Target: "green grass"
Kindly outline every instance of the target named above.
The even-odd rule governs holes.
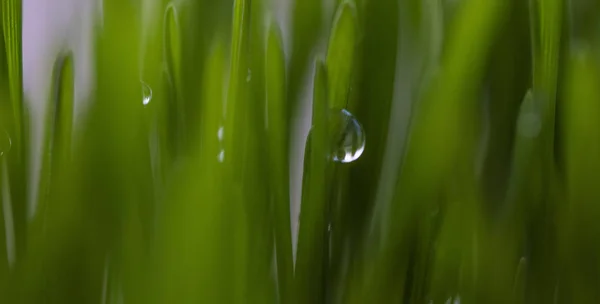
[[[131,1],[104,0],[103,26],[95,29],[95,87],[80,125],[73,126],[75,68],[78,59],[68,52],[57,56],[45,112],[39,184],[31,185],[32,114],[22,88],[21,0],[2,0],[3,33],[0,74],[0,303],[493,303],[600,303],[600,195],[597,184],[600,177],[600,42],[597,5],[587,0],[354,0],[332,1],[331,11],[319,0],[291,0],[288,28],[277,17],[272,0],[186,1],[153,1],[158,9],[152,12]],[[359,158],[347,163],[336,161],[344,141],[360,133],[366,134],[366,146]],[[292,141],[306,143],[302,173],[290,169]],[[298,119],[311,124],[308,138],[295,138]],[[300,218],[291,218],[290,203],[300,199]],[[33,189],[37,189],[37,210],[27,210]],[[301,186],[289,184],[293,174],[302,176]],[[292,226],[299,223],[297,243],[293,245]],[[301,198],[291,197],[294,187],[301,187]],[[310,117],[300,117],[302,107],[310,108]]]

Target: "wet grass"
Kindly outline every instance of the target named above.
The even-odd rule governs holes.
[[[599,303],[600,195],[595,184],[600,178],[600,138],[596,133],[600,123],[598,6],[587,0],[472,0],[450,1],[406,0],[332,0],[330,11],[321,1],[291,1],[290,20],[278,20],[274,3],[264,0],[154,2],[155,11],[130,1],[104,0],[103,25],[95,30],[95,89],[79,125],[73,126],[75,60],[69,52],[58,56],[43,121],[38,121],[21,89],[21,1],[5,0],[1,3],[4,37],[0,68],[0,302],[6,303]],[[302,173],[290,169],[292,140],[306,143]],[[302,106],[311,108],[309,137],[293,138]],[[290,217],[290,202],[300,200],[301,217]],[[302,185],[290,184],[292,174],[302,174]],[[292,187],[301,186],[301,198],[291,198]],[[34,133],[38,124],[44,136],[36,145]],[[299,220],[297,244],[291,234]],[[30,151],[39,145],[40,155]]]

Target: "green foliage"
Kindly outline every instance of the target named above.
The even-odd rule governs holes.
[[[600,226],[599,159],[600,147],[600,45],[597,3],[590,0],[354,0],[330,1],[292,0],[289,29],[275,19],[275,1],[257,0],[205,1],[139,1],[103,0],[103,25],[95,29],[95,87],[79,125],[74,125],[76,56],[68,52],[59,54],[53,70],[51,91],[40,118],[22,92],[21,1],[2,0],[3,33],[0,72],[0,303],[600,303]],[[366,145],[359,158],[344,163],[337,157],[347,139],[366,133]],[[302,173],[291,169],[291,142],[300,141],[305,152]],[[30,177],[38,145],[41,158],[39,181]],[[295,138],[297,121],[311,124],[307,138]],[[291,218],[291,205],[300,199],[301,218]],[[41,143],[34,142],[33,125],[42,127]],[[352,141],[347,147],[356,153],[362,145]],[[301,185],[291,184],[292,176],[301,176]],[[408,130],[397,127],[408,118]],[[298,109],[311,108],[307,118]],[[298,186],[302,197],[291,197]]]

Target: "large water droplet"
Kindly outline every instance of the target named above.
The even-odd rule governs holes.
[[[8,153],[10,150],[12,146],[12,141],[7,131],[0,131],[0,157]]]
[[[330,115],[330,129],[332,141],[332,154],[331,156],[333,161],[343,163],[349,163],[358,159],[364,151],[366,142],[365,134],[362,126],[360,123],[348,110],[343,109],[339,111],[332,111]]]
[[[148,84],[142,81],[141,80],[142,90],[142,101],[144,106],[147,106],[150,102],[152,98],[152,90]]]

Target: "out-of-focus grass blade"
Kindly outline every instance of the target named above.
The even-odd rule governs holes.
[[[177,183],[169,183],[164,210],[159,215],[159,227],[154,259],[156,267],[152,282],[155,289],[155,298],[148,296],[150,303],[171,303],[222,302],[230,300],[231,293],[229,289],[231,276],[227,275],[225,266],[232,254],[224,251],[228,249],[226,245],[231,236],[226,234],[226,225],[238,225],[226,221],[228,212],[223,196],[226,186],[224,176],[224,164],[220,162],[219,156],[224,147],[218,135],[223,133],[222,124],[226,59],[225,49],[221,40],[216,40],[205,60],[206,64],[202,77],[202,94],[203,102],[201,126],[202,149],[199,156],[186,159],[189,168],[175,168],[180,176]],[[174,279],[165,281],[166,276]]]
[[[531,75],[530,40],[528,31],[521,30],[529,26],[527,1],[511,0],[513,4],[510,12],[510,19],[503,25],[499,36],[494,43],[492,57],[488,71],[489,81],[485,99],[484,114],[488,131],[486,137],[487,138],[481,171],[483,182],[482,186],[488,212],[492,214],[501,209],[509,183],[510,166],[516,127],[514,123],[518,116],[520,103],[527,89],[531,87]]]
[[[600,178],[600,137],[596,131],[600,126],[600,88],[597,83],[600,78],[599,62],[596,48],[573,49],[568,62],[565,78],[564,103],[560,108],[564,116],[562,132],[564,137],[565,179],[567,198],[566,206],[558,212],[561,216],[559,235],[561,236],[559,246],[567,276],[561,283],[561,292],[565,293],[571,303],[592,303],[600,301],[600,292],[597,287],[599,283],[600,265],[598,258],[600,247],[597,241],[600,237],[600,227],[597,220],[600,215],[600,193],[597,182]]]
[[[167,112],[169,116],[169,127],[171,128],[170,137],[172,137],[172,146],[176,148],[175,154],[181,154],[186,144],[186,137],[185,108],[182,84],[183,86],[182,73],[182,52],[181,29],[177,7],[172,1],[165,9],[163,29],[163,48],[166,73],[169,91]]]
[[[224,151],[225,181],[230,190],[223,193],[225,197],[225,207],[230,211],[229,218],[233,225],[227,229],[230,237],[228,251],[228,256],[232,262],[227,266],[226,270],[230,276],[231,298],[232,303],[242,303],[247,300],[250,292],[248,288],[249,258],[249,239],[250,235],[248,219],[252,200],[247,194],[244,182],[248,181],[248,169],[255,160],[249,148],[249,141],[253,140],[255,135],[250,128],[249,113],[253,113],[247,80],[249,63],[248,53],[250,49],[250,44],[249,40],[251,19],[251,2],[247,0],[235,0],[233,7],[233,18],[230,51],[229,77],[224,128]]]
[[[538,201],[541,197],[541,180],[542,176],[540,170],[541,162],[538,156],[541,148],[542,112],[540,108],[534,99],[532,91],[528,90],[521,104],[516,126],[515,138],[509,182],[506,197],[506,201],[510,219],[508,225],[518,225],[520,230],[526,228],[523,224],[527,210],[527,201]],[[519,234],[524,233],[525,230],[523,230]]]
[[[452,176],[455,169],[459,168],[464,173],[466,169],[460,166],[470,167],[468,156],[473,156],[477,126],[477,110],[476,95],[481,81],[492,43],[499,28],[507,16],[509,3],[505,1],[488,1],[484,2],[473,0],[462,2],[457,17],[448,37],[441,69],[436,78],[427,86],[427,90],[417,108],[412,123],[408,145],[399,177],[394,200],[390,206],[389,221],[381,254],[375,259],[372,274],[365,277],[364,294],[377,298],[379,302],[387,302],[407,296],[401,286],[405,284],[404,277],[408,268],[410,237],[415,231],[419,219],[430,214],[446,187],[453,187],[445,182],[458,178]],[[459,189],[468,189],[469,184],[462,184]]]
[[[247,0],[236,0],[234,3],[232,36],[230,62],[229,82],[226,107],[226,121],[225,132],[226,152],[232,153],[233,158],[238,153],[244,151],[236,151],[236,136],[243,127],[237,129],[237,126],[243,126],[243,112],[241,109],[245,106],[246,101],[243,94],[246,90],[246,83],[248,59],[247,58],[248,45],[250,4]]]
[[[541,110],[542,122],[540,159],[542,163],[540,169],[543,175],[542,186],[546,190],[540,200],[530,202],[532,207],[531,214],[535,214],[530,223],[529,253],[530,257],[527,302],[547,302],[554,301],[558,282],[558,272],[556,260],[556,238],[555,219],[559,201],[556,164],[555,151],[555,118],[557,94],[557,85],[560,66],[563,30],[563,9],[565,5],[565,0],[550,0],[544,1],[530,0],[530,20],[533,78],[533,93],[534,101]]]
[[[10,184],[16,246],[16,253],[18,257],[25,251],[26,217],[26,199],[27,193],[26,176],[27,160],[26,162],[28,136],[27,117],[23,104],[22,73],[22,0],[4,0],[2,4],[2,22],[6,60],[8,75],[8,90],[10,97],[12,112],[11,126],[8,131],[12,141],[11,152],[8,156],[8,167]]]
[[[304,172],[303,179],[308,179],[302,183],[308,187],[303,190],[296,262],[295,267],[295,291],[294,296],[297,303],[323,303],[325,299],[325,272],[328,262],[326,235],[328,207],[327,202],[328,194],[327,177],[327,170],[329,154],[328,122],[327,79],[326,70],[323,61],[317,60],[315,67],[313,99],[312,129],[309,136],[310,148],[307,152],[308,170]]]
[[[276,23],[271,23],[268,34],[265,60],[265,75],[267,110],[267,134],[270,165],[270,189],[271,195],[270,199],[274,212],[274,220],[273,225],[275,232],[277,259],[277,273],[280,299],[280,303],[289,303],[291,299],[293,270],[290,217],[289,192],[288,139],[287,111],[289,110],[286,100],[286,88],[285,59],[280,31]]]
[[[52,182],[52,176],[57,173],[56,170],[61,170],[61,166],[68,165],[69,156],[71,153],[71,144],[74,98],[74,75],[72,59],[71,55],[61,55],[55,63],[54,70],[52,77],[52,81],[51,93],[48,100],[47,113],[44,136],[45,142],[43,146],[42,161],[42,165],[39,183],[40,183],[37,207],[37,214],[43,215]]]
[[[362,156],[350,166],[348,186],[346,190],[345,210],[341,214],[342,222],[332,230],[335,235],[336,229],[347,237],[350,248],[348,253],[348,262],[356,267],[360,267],[359,257],[367,251],[372,251],[374,246],[363,246],[378,237],[369,236],[369,242],[365,242],[367,235],[367,225],[370,221],[377,190],[380,184],[380,174],[383,167],[383,158],[387,140],[391,106],[393,98],[398,46],[399,14],[399,3],[395,1],[363,1],[363,6],[357,3],[357,7],[364,17],[362,32],[366,33],[359,42],[359,58],[355,69],[356,85],[350,95],[350,100],[347,107],[363,125],[368,142]],[[351,265],[343,265],[344,261],[340,261],[341,267],[355,268]],[[344,288],[345,294],[351,294],[346,290],[352,287]],[[351,279],[346,275],[346,281]],[[333,252],[337,246],[333,246]]]
[[[8,76],[10,96],[13,111],[15,132],[14,139],[15,145],[13,154],[19,157],[18,160],[20,160],[24,151],[23,138],[23,111],[22,88],[22,44],[21,40],[22,34],[22,0],[4,0],[2,3],[2,21],[8,68]]]
[[[554,122],[556,103],[557,86],[563,23],[563,14],[564,0],[530,0],[530,13],[533,65],[533,92],[535,100],[543,109],[545,152],[549,154],[546,158],[546,162],[550,162],[553,155],[554,135]]]
[[[328,104],[331,109],[342,109],[346,107],[352,78],[354,74],[354,68],[357,34],[357,28],[356,9],[353,1],[345,1],[340,6],[337,11],[332,30],[328,48],[326,61],[329,91]]]
[[[323,6],[323,2],[319,0],[294,0],[291,6],[292,20],[291,51],[290,58],[288,83],[290,84],[288,90],[288,102],[290,103],[288,115],[288,120],[290,121],[300,97],[300,93],[303,88],[304,80],[310,61],[311,55],[319,39],[322,30]]]

